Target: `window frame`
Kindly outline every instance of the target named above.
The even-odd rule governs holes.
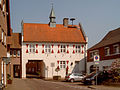
[[[4,45],[6,45],[6,34],[4,34]]]
[[[66,61],[60,61],[60,69],[66,69]]]
[[[1,40],[3,44],[4,41],[4,31],[2,29],[2,33]]]
[[[15,58],[17,53],[16,50],[13,50],[13,55]]]
[[[2,0],[0,0],[0,4],[2,4]]]
[[[106,47],[104,48],[105,56],[110,56],[110,47]],[[107,49],[107,53],[106,51]]]
[[[113,54],[119,54],[120,50],[119,52],[119,44],[115,44],[117,45],[113,45]],[[117,47],[116,49],[114,48]]]
[[[60,52],[62,53],[66,53],[66,45],[60,45]]]
[[[51,45],[50,44],[46,44],[44,48],[45,53],[49,54],[50,52],[51,54]]]
[[[30,44],[29,47],[29,53],[35,53],[35,44]]]
[[[75,51],[76,53],[80,53],[81,51],[81,45],[75,45]]]
[[[3,7],[2,11],[5,12],[5,2],[3,0]]]
[[[10,50],[10,56],[13,56],[13,50]]]
[[[94,50],[89,52],[90,58],[91,59],[95,58],[94,57],[94,55],[99,55],[99,50]],[[90,55],[91,53],[92,55],[93,56]]]
[[[17,50],[17,57],[20,57],[20,50]],[[18,52],[19,52],[19,53],[18,54]]]

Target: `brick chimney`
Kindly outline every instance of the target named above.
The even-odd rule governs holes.
[[[68,18],[64,18],[63,21],[63,23],[64,27],[68,27],[68,21],[69,19]]]

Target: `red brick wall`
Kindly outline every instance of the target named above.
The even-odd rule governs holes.
[[[108,60],[113,59],[120,58],[120,54],[116,54],[113,53],[113,45],[119,44],[119,53],[120,53],[120,42],[118,43],[114,43],[116,44],[109,45],[95,49],[91,50],[88,50],[87,53],[88,57],[87,55],[87,61],[90,62],[94,60],[90,58],[90,51],[99,50],[100,60]],[[110,55],[109,56],[105,56],[105,49],[103,48],[108,47],[110,48]]]

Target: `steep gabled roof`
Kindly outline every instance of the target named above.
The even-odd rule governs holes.
[[[12,44],[11,43],[10,48],[19,48],[20,50],[21,46],[21,33],[13,33],[11,34]]]
[[[50,27],[49,24],[40,24],[28,23],[24,23],[23,26],[23,32],[24,40],[22,41],[27,42],[55,42],[70,43],[86,43],[84,36],[82,33],[82,31],[76,27],[72,27],[72,26],[65,27],[61,24],[57,24],[56,27]]]
[[[101,41],[89,49],[90,50],[96,49],[101,47],[105,46],[116,43],[120,42],[120,28],[113,30],[108,33]]]

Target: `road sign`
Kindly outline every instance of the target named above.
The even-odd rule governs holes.
[[[99,55],[94,55],[94,60],[95,64],[99,64],[100,58],[99,60]]]

